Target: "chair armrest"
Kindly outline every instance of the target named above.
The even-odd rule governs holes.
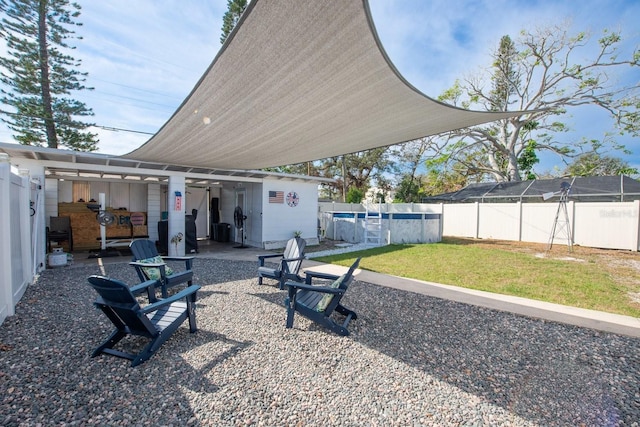
[[[302,256],[294,258],[283,258],[282,262],[288,262],[293,261],[304,260],[306,259],[306,255],[302,255]]]
[[[184,261],[185,263],[185,268],[188,270],[192,270],[192,266],[193,260],[196,257],[192,256],[162,256],[163,261],[164,260],[173,261]]]
[[[261,259],[271,258],[278,257],[283,257],[284,254],[269,254],[265,255],[258,255],[258,258]]]
[[[151,312],[156,311],[162,307],[185,298],[195,293],[202,287],[198,285],[193,285],[165,299],[159,300],[141,309],[141,312],[145,314]]]
[[[144,263],[136,261],[131,261],[133,262],[129,262],[129,265],[140,267],[155,267],[160,268],[158,267],[166,266],[166,263]]]
[[[194,259],[196,257],[194,256],[163,256],[161,257],[163,260],[178,261],[189,261]]]
[[[345,289],[338,288],[328,287],[315,286],[303,283],[288,281],[284,285],[295,290],[306,290],[330,294],[343,294],[345,291]]]
[[[311,284],[313,278],[321,279],[334,280],[339,279],[340,275],[310,271],[305,271],[306,281],[307,284]]]
[[[147,268],[158,268],[160,275],[160,279],[162,282],[166,282],[167,278],[166,270],[167,264],[163,262],[164,263],[144,263],[136,261],[132,261],[128,264],[135,267],[141,280],[147,279],[151,280],[150,278],[144,269]]]
[[[259,265],[260,267],[264,266],[265,262],[266,259],[270,258],[283,257],[283,254],[269,254],[265,255],[258,255]]]
[[[146,281],[141,283],[137,285],[131,287],[130,290],[134,295],[143,291],[152,286],[154,286],[155,287],[158,282],[157,280],[148,280]]]

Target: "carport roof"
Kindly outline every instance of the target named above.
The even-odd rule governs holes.
[[[75,151],[23,145],[10,143],[0,143],[0,153],[5,153],[11,158],[11,162],[15,167],[20,167],[24,164],[23,160],[28,162],[35,161],[45,167],[45,174],[47,178],[78,180],[91,180],[96,179],[148,183],[156,182],[166,183],[170,175],[184,175],[188,185],[211,185],[225,181],[242,182],[260,182],[266,179],[322,183],[332,182],[332,179],[317,177],[270,172],[255,170],[240,170],[196,167],[129,159],[113,155]]]
[[[174,114],[154,136],[141,147],[124,156],[128,158],[161,163],[189,165],[208,168],[253,169],[305,162],[398,143],[509,117],[515,113],[474,112],[445,105],[421,93],[400,75],[388,58],[377,36],[367,1],[321,0],[252,0],[240,21],[191,93]]]

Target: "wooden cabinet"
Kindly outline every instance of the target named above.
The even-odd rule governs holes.
[[[100,237],[100,226],[96,218],[96,213],[87,208],[85,203],[58,203],[58,216],[69,216],[71,219],[71,225],[73,232],[73,243],[75,251],[83,251],[95,249],[100,249],[101,244]],[[111,225],[106,227],[106,232],[107,238],[117,238],[124,239],[138,237],[145,237],[149,234],[146,221],[146,213],[142,213],[138,212],[134,213],[124,210],[107,208],[107,210],[113,213],[117,220]],[[132,225],[131,217],[133,213],[138,218],[143,214],[144,220],[137,219],[134,223],[138,224],[143,223],[142,225]]]

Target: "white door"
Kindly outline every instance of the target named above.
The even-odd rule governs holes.
[[[186,214],[191,216],[193,208],[197,210],[196,225],[196,232],[199,239],[208,237],[209,231],[209,189],[200,187],[189,187],[185,190],[187,191],[186,204]]]

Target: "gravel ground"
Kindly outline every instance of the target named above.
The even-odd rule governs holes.
[[[338,426],[638,426],[640,418],[640,343],[637,339],[533,319],[354,281],[343,302],[360,316],[350,324],[351,337],[336,336],[297,315],[293,329],[285,330],[284,292],[273,286],[258,286],[255,276],[256,263],[200,258],[195,260],[196,282],[202,285],[197,308],[198,332],[190,335],[186,322],[149,362],[132,369],[127,360],[106,356],[90,358],[91,351],[112,331],[111,323],[91,305],[96,295],[86,282],[86,276],[100,273],[97,267],[74,266],[44,271],[37,283],[29,287],[15,314],[0,325],[0,424],[4,426],[77,425],[183,426],[187,425]],[[135,284],[135,271],[125,264],[106,265],[107,275]],[[142,341],[133,339],[128,345],[139,345]]]

